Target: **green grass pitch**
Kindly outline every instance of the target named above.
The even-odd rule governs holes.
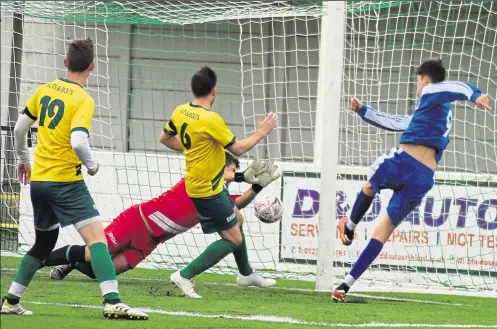
[[[279,280],[276,288],[266,289],[238,287],[234,285],[235,276],[206,274],[199,276],[197,282],[197,290],[204,298],[200,300],[185,299],[168,281],[170,272],[161,270],[136,269],[118,277],[123,301],[135,307],[147,308],[150,318],[146,321],[107,320],[102,317],[100,292],[96,283],[74,272],[66,280],[56,281],[49,280],[49,269],[43,269],[37,273],[24,298],[24,306],[34,312],[34,316],[1,316],[1,329],[53,329],[174,328],[252,328],[256,329],[361,328],[365,327],[388,328],[497,328],[497,299],[444,295],[400,294],[368,294],[349,298],[349,304],[333,304],[330,300],[330,294],[312,291],[314,284],[310,282]],[[21,258],[1,257],[1,293],[5,296]]]

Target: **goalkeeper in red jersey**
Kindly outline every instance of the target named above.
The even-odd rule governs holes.
[[[122,212],[104,229],[107,242],[117,274],[121,274],[135,267],[156,249],[158,245],[190,229],[199,223],[197,213],[193,203],[186,192],[185,182],[183,178],[176,185],[161,195],[151,200],[130,207]],[[50,276],[55,280],[63,280],[74,268],[91,278],[95,278],[92,268],[88,250],[84,245],[68,245],[52,252],[44,262],[44,266],[57,266],[52,269]],[[248,286],[270,287],[275,285],[276,280],[264,278],[255,273],[249,264],[246,246],[234,256],[240,271],[236,281],[239,285]],[[226,163],[224,177],[227,184],[235,180],[235,176],[240,176],[235,181],[243,181],[245,177],[255,177],[272,169],[266,167],[259,161],[254,161],[250,167],[243,173],[234,173],[239,167],[239,161],[226,151]],[[280,175],[263,175],[258,184],[254,185],[242,194],[236,194],[231,196],[237,208],[242,209],[252,202],[259,192]]]

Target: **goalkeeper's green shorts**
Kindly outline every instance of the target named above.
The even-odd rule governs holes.
[[[203,232],[207,234],[219,232],[231,229],[233,227],[238,223],[234,211],[235,204],[227,190],[223,188],[223,191],[216,195],[203,198],[191,198],[195,206]]]
[[[81,180],[72,182],[50,182],[32,181],[30,184],[30,191],[34,217],[34,224],[36,229],[45,231],[56,229],[59,225],[63,227],[70,225],[74,225],[77,229],[99,218],[99,213],[89,192],[84,181]]]

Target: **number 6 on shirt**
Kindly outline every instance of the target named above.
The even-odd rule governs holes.
[[[186,130],[188,126],[188,123],[184,122],[181,127],[180,134],[181,141],[183,145],[186,149],[190,149],[191,147],[191,140],[190,136],[186,133]]]

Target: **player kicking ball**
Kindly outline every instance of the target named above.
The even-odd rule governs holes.
[[[183,179],[173,187],[158,197],[131,207],[125,210],[115,218],[111,224],[105,228],[105,233],[114,265],[118,275],[135,267],[156,249],[159,245],[197,225],[199,221],[194,205],[186,193],[185,180]],[[224,172],[226,187],[239,176],[241,181],[253,181],[257,175],[263,179],[258,179],[259,184],[255,184],[241,195],[230,195],[238,209],[242,209],[251,203],[262,189],[279,177],[275,174],[276,166],[270,166],[269,170],[274,173],[269,176],[264,174],[268,171],[268,166],[264,167],[260,161],[254,161],[250,167],[242,173],[234,173],[239,167],[239,161],[226,151],[226,164]],[[51,272],[51,278],[55,280],[63,280],[74,268],[91,278],[95,278],[90,261],[89,249],[84,246],[71,245],[55,250],[44,262],[45,266],[65,265],[54,267]],[[237,284],[244,286],[270,287],[275,285],[276,281],[272,279],[266,279],[254,272],[248,260],[247,249],[245,245],[236,254],[237,264],[240,272],[236,280]]]
[[[1,314],[29,315],[33,313],[25,309],[19,303],[34,275],[45,259],[49,256],[57,241],[60,226],[74,225],[84,240],[93,260],[93,269],[104,299],[103,316],[110,318],[137,319],[148,319],[147,314],[121,303],[115,270],[110,257],[102,224],[92,198],[85,184],[81,170],[82,164],[87,168],[89,175],[94,176],[98,171],[99,166],[92,154],[88,141],[89,131],[94,111],[94,100],[83,88],[94,66],[93,44],[91,40],[73,40],[69,45],[64,63],[67,68],[66,78],[61,78],[42,85],[36,91],[29,99],[23,113],[19,118],[14,129],[16,151],[19,158],[18,171],[18,178],[24,185],[30,183],[30,192],[33,209],[35,232],[35,243],[23,258],[6,297],[2,299]],[[35,151],[33,172],[31,174],[30,157],[26,141],[28,131],[37,120],[38,124],[37,145]]]
[[[350,246],[354,237],[354,230],[372,203],[375,194],[384,189],[393,189],[393,195],[387,207],[387,212],[380,220],[372,235],[371,239],[341,284],[336,287],[332,294],[332,301],[344,303],[348,291],[378,256],[387,240],[396,228],[407,215],[420,204],[422,200],[434,185],[434,172],[448,143],[452,120],[451,102],[458,100],[471,101],[484,110],[491,110],[488,99],[477,87],[465,82],[445,81],[446,71],[440,58],[424,61],[417,69],[417,91],[420,99],[414,114],[410,116],[397,116],[380,113],[365,105],[359,100],[353,97],[351,101],[351,110],[358,113],[363,120],[377,127],[392,131],[403,131],[398,148],[393,148],[389,155],[378,158],[372,167],[374,171],[359,193],[352,209],[350,219],[345,217],[340,220],[338,226],[342,243]]]
[[[195,292],[193,280],[196,276],[211,268],[229,254],[233,253],[237,264],[243,267],[247,266],[240,263],[248,263],[242,256],[246,247],[242,226],[243,218],[239,210],[234,206],[233,202],[224,186],[224,148],[238,157],[246,153],[273,130],[276,125],[277,116],[271,112],[264,120],[258,120],[256,133],[242,140],[237,140],[220,115],[212,110],[216,94],[217,77],[214,71],[208,67],[203,67],[191,77],[191,90],[193,94],[193,100],[189,103],[180,105],[175,109],[160,136],[160,142],[172,149],[184,153],[186,162],[186,173],[185,177],[186,191],[195,206],[203,232],[207,234],[218,233],[221,238],[211,244],[195,259],[185,268],[171,275],[171,281],[182,291],[185,296],[193,298],[202,298]]]

